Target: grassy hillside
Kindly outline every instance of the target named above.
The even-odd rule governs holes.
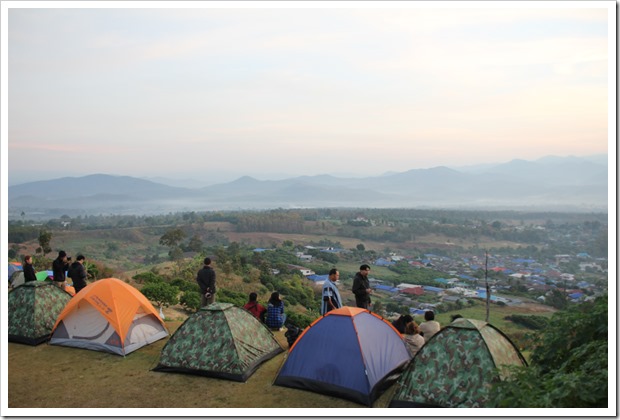
[[[357,408],[368,409],[351,401],[305,391],[271,385],[287,353],[282,353],[265,363],[244,383],[186,374],[155,372],[150,370],[158,364],[160,352],[168,339],[163,339],[140,349],[124,357],[95,351],[43,344],[36,347],[13,343],[8,343],[8,408],[160,408],[164,409],[183,408],[192,409],[193,414],[202,416],[213,415],[212,408],[301,408],[314,409],[326,407],[351,410]],[[389,402],[390,389],[375,402],[375,407],[386,407]],[[150,414],[177,416],[187,413],[177,411],[157,410]],[[283,347],[288,348],[283,332],[274,332],[275,336]],[[171,334],[181,325],[180,321],[166,322]],[[102,415],[101,411],[88,410],[89,415]],[[71,410],[63,411],[63,415],[73,415]],[[123,411],[123,417],[133,413]],[[136,415],[145,415],[141,409]],[[40,415],[50,415],[43,410]],[[45,380],[40,380],[43,371]]]

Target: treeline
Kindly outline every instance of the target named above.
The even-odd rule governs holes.
[[[276,211],[245,213],[239,214],[230,221],[235,224],[237,232],[264,232],[287,233],[304,233],[304,219],[300,213],[287,211],[278,210]]]

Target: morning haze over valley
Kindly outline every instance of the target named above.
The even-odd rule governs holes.
[[[530,161],[517,159],[504,163],[451,168],[444,166],[366,177],[344,177],[329,175],[301,176],[275,180],[261,180],[248,176],[241,176],[234,181],[192,188],[180,186],[177,180],[158,178],[158,183],[145,178],[103,174],[92,174],[79,177],[67,177],[23,183],[9,187],[9,218],[20,218],[24,212],[30,218],[58,217],[64,214],[71,216],[86,214],[150,214],[187,211],[285,209],[331,207],[356,208],[446,208],[450,209],[554,211],[581,212],[606,212],[608,204],[608,171],[607,154],[580,157],[570,156],[566,157],[550,156]],[[183,180],[184,185],[198,185],[199,181]]]

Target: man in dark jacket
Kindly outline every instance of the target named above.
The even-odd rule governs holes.
[[[215,272],[211,266],[211,259],[208,257],[203,260],[204,266],[198,272],[196,280],[200,287],[201,291],[201,306],[205,306],[210,304],[215,301],[216,286],[216,276]]]
[[[65,272],[69,269],[69,265],[70,257],[67,257],[66,251],[60,250],[58,256],[52,263],[53,276],[53,280],[56,285],[60,288],[64,290],[65,288]]]
[[[361,308],[368,309],[368,307],[371,302],[370,295],[373,292],[370,288],[369,281],[367,276],[370,271],[370,266],[364,264],[360,266],[360,270],[355,276],[353,281],[352,292],[354,293],[356,302],[356,306]]]
[[[69,271],[69,277],[72,279],[76,294],[85,287],[86,287],[87,283],[86,284],[87,272],[85,266],[84,267],[85,257],[82,255],[78,255],[75,262],[70,266]]]

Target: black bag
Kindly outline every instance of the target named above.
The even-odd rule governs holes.
[[[287,330],[285,333],[285,337],[287,338],[287,342],[289,346],[289,348],[292,347],[295,342],[303,330],[300,328],[292,324],[287,324],[286,326]]]

